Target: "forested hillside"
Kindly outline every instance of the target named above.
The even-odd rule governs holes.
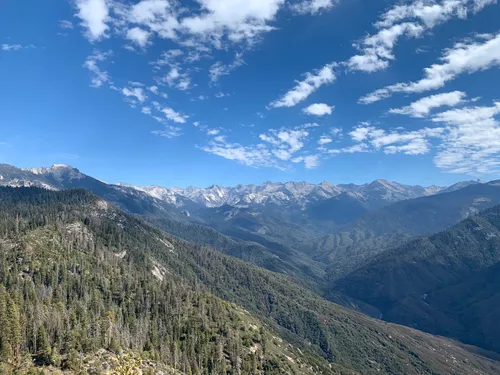
[[[0,194],[0,233],[4,234],[0,244],[0,352],[6,371],[25,366],[30,355],[37,366],[51,365],[69,370],[84,371],[81,355],[94,353],[101,349],[117,353],[123,350],[131,350],[150,360],[167,364],[185,374],[239,374],[324,373],[338,373],[319,358],[317,364],[309,362],[300,352],[281,340],[277,341],[267,328],[243,310],[211,295],[169,273],[145,254],[140,252],[130,240],[131,233],[118,222],[113,223],[114,213],[107,216],[108,204],[83,191],[66,191],[56,194],[36,189],[1,189]]]
[[[401,201],[374,211],[368,212],[359,218],[334,231],[329,235],[320,237],[312,241],[306,240],[302,245],[303,251],[310,253],[315,259],[328,264],[327,276],[331,281],[343,276],[364,264],[377,254],[417,237],[432,234],[448,228],[464,219],[481,211],[500,203],[500,182],[494,181],[487,183],[470,185],[464,188],[446,193]]]
[[[500,265],[500,206],[496,206],[465,220],[453,227],[440,233],[410,242],[400,247],[381,254],[370,263],[335,283],[336,290],[372,305],[381,311],[384,319],[438,334],[455,337],[465,342],[500,352],[500,337],[494,321],[500,308],[498,288],[499,284],[498,272]]]
[[[51,192],[37,189],[20,189],[2,188],[0,192],[0,231],[2,235],[0,281],[2,285],[0,314],[2,319],[1,344],[5,369],[12,369],[33,357],[35,365],[51,364],[66,369],[83,367],[84,359],[101,349],[108,351],[132,350],[147,359],[162,363],[185,374],[290,374],[381,373],[436,374],[480,372],[490,374],[500,371],[497,363],[478,357],[448,341],[405,328],[377,321],[325,301],[282,276],[248,265],[207,248],[176,240],[119,211],[107,203],[84,191]],[[217,298],[213,294],[240,305],[248,311]],[[449,363],[450,356],[461,359]]]

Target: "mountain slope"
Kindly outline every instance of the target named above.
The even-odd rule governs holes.
[[[315,240],[303,243],[303,251],[312,253],[316,259],[331,264],[328,271],[329,277],[333,280],[346,274],[374,256],[384,250],[401,244],[405,241],[418,236],[427,235],[447,228],[457,223],[461,220],[482,210],[500,203],[500,181],[493,181],[488,183],[470,185],[464,188],[447,193],[401,201],[374,211],[368,212],[356,220],[335,231],[329,235],[320,237]]]
[[[171,190],[163,188],[152,190],[145,189],[141,190],[125,185],[111,185],[90,177],[67,165],[56,165],[49,168],[27,169],[20,169],[4,164],[0,164],[0,186],[34,186],[52,190],[61,190],[71,188],[83,188],[126,211],[126,212],[144,216],[161,226],[167,225],[169,229],[176,230],[174,234],[182,238],[184,233],[191,233],[190,241],[205,245],[212,244],[216,242],[225,246],[216,246],[219,250],[274,271],[298,275],[296,276],[301,279],[319,278],[324,270],[314,262],[295,251],[270,239],[263,239],[258,235],[234,231],[227,231],[229,235],[236,235],[237,239],[233,240],[207,228],[200,227],[197,223],[207,224],[202,220],[191,218],[185,216],[186,209],[192,212],[208,210],[204,207],[199,206],[188,198],[174,193],[165,193]],[[260,247],[255,241],[260,242]],[[235,224],[232,229],[236,228]]]
[[[484,212],[469,218],[446,231],[410,242],[398,248],[382,253],[367,265],[354,272],[336,283],[336,290],[374,306],[382,312],[384,319],[418,328],[434,333],[457,337],[462,340],[492,350],[500,351],[500,342],[498,332],[491,326],[495,312],[500,308],[500,294],[498,294],[500,262],[500,206],[496,206]]]
[[[235,249],[220,245],[222,251],[271,270],[294,275],[299,279],[316,282],[323,277],[326,263],[332,263],[328,273],[333,278],[344,271],[338,265],[349,268],[358,263],[358,256],[371,255],[371,250],[366,251],[365,247],[380,248],[391,240],[373,233],[370,228],[365,228],[364,223],[352,230],[338,228],[346,225],[364,214],[397,201],[436,194],[444,188],[412,186],[380,180],[368,184],[333,185],[327,182],[316,184],[304,182],[273,183],[267,182],[261,185],[240,185],[230,188],[215,185],[205,189],[190,187],[186,188],[138,187],[123,184],[111,185],[88,176],[69,166],[55,165],[49,168],[20,169],[4,164],[0,166],[0,185],[11,186],[37,186],[54,190],[70,188],[83,188],[116,205],[127,212],[142,215],[163,223],[176,221],[177,234],[182,238],[182,232],[198,232],[196,239],[189,239],[200,244],[209,244],[221,238],[217,233],[199,229],[199,224],[210,227],[231,238],[231,244],[238,243]],[[352,264],[346,265],[344,259],[352,259]],[[459,187],[473,183],[464,181]],[[359,249],[359,254],[349,254]],[[189,223],[196,223],[191,228]]]
[[[225,235],[218,231],[210,227],[203,225],[164,218],[152,217],[142,217],[153,226],[170,234],[176,237],[190,242],[196,244],[210,247],[220,252],[267,269],[271,271],[290,275],[298,280],[315,282],[319,282],[323,274],[323,267],[322,265],[307,258],[302,254],[286,246],[254,236],[243,236],[240,232],[239,237],[248,237],[247,241],[242,239]],[[228,234],[235,234],[234,230],[229,230]],[[310,288],[315,286],[309,282]]]
[[[186,357],[191,358],[190,340],[200,334],[199,311],[214,311],[219,307],[226,310],[208,316],[207,329],[218,326],[219,319],[228,319],[227,326],[215,336],[215,341],[208,340],[208,345],[217,348],[222,334],[228,347],[225,363],[230,367],[239,362],[233,354],[240,353],[239,358],[252,358],[251,353],[244,351],[246,332],[250,334],[249,348],[254,347],[262,337],[252,334],[251,324],[264,327],[264,332],[273,332],[276,337],[266,358],[274,363],[262,373],[293,373],[293,365],[297,374],[320,373],[332,374],[345,372],[345,368],[364,374],[404,373],[409,374],[467,374],[475,372],[494,374],[500,371],[499,363],[476,356],[452,342],[403,327],[380,322],[323,300],[284,277],[241,262],[207,248],[176,240],[144,223],[117,210],[107,203],[81,191],[50,192],[36,189],[5,189],[0,189],[0,233],[6,233],[2,254],[8,254],[3,264],[18,266],[0,268],[6,277],[1,279],[11,290],[11,285],[40,285],[31,293],[24,294],[37,306],[37,299],[42,298],[54,312],[88,301],[99,319],[83,319],[79,309],[75,314],[64,313],[61,326],[58,319],[42,318],[45,333],[39,335],[41,342],[43,337],[50,337],[49,344],[54,347],[54,330],[95,322],[121,324],[125,330],[116,333],[119,345],[130,340],[129,330],[136,327],[132,334],[138,349],[148,352],[157,348],[156,334],[140,328],[148,326],[139,322],[145,309],[150,309],[151,325],[166,320],[160,329],[174,329],[178,318],[182,327],[166,337],[171,340],[190,332],[178,348],[186,348]],[[252,315],[220,302],[207,291],[244,307]],[[97,345],[111,345],[109,330],[103,329]],[[72,295],[72,304],[56,304],[56,297],[65,299]],[[166,298],[172,298],[170,302],[156,304]],[[242,340],[240,352],[237,345],[238,337]],[[130,316],[131,306],[136,309],[135,315]],[[158,355],[168,355],[161,348]],[[175,367],[184,370],[180,361]],[[191,373],[195,365],[190,359]],[[130,325],[135,318],[139,324]],[[331,366],[324,367],[327,359]]]
[[[35,189],[0,189],[0,229],[5,235],[0,242],[0,361],[15,368],[27,366],[22,360],[25,353],[31,354],[36,365],[50,365],[75,370],[80,368],[79,353],[90,355],[102,349],[113,352],[131,350],[160,363],[165,363],[185,374],[221,374],[225,372],[247,374],[265,373],[274,374],[338,374],[347,372],[336,366],[330,367],[322,357],[305,355],[281,339],[277,343],[275,334],[247,312],[189,284],[171,273],[140,248],[133,235],[142,229],[103,201],[83,191],[66,191],[54,194]],[[172,245],[162,238],[156,238],[169,252],[173,251]]]

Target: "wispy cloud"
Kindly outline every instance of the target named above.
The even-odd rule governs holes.
[[[376,32],[368,35],[353,45],[359,52],[343,62],[334,62],[326,66],[334,66],[338,69],[344,68],[347,72],[362,71],[368,73],[387,69],[392,61],[396,59],[393,51],[399,39],[405,36],[411,38],[421,37],[424,33],[453,18],[466,19],[469,13],[477,13],[488,5],[494,4],[497,0],[431,0],[427,1],[416,0],[403,4],[397,4],[380,16],[379,21],[375,23]],[[280,99],[270,104],[271,107],[291,107],[304,100],[321,86],[334,81],[335,77],[332,70],[332,78],[325,80],[314,80],[296,81],[297,85]],[[391,89],[398,90],[399,84],[387,89],[379,90],[360,99],[360,102],[365,104],[374,102],[390,95]],[[312,73],[306,73],[307,77],[313,78]]]
[[[404,36],[415,38],[419,37],[426,31],[453,18],[466,19],[469,12],[476,13],[486,6],[495,2],[488,0],[457,0],[425,1],[417,0],[406,4],[397,4],[383,14],[375,25],[378,30],[375,34],[369,35],[355,45],[362,52],[350,58],[347,62],[348,69],[370,72],[386,69],[394,58],[393,50],[398,40]]]
[[[271,103],[270,106],[275,108],[282,107],[292,107],[308,98],[311,94],[324,85],[334,82],[336,78],[334,71],[336,64],[328,64],[319,70],[312,72],[305,73],[305,79],[301,81],[296,81],[296,86],[279,99]]]
[[[500,172],[500,123],[496,117],[500,114],[500,102],[495,102],[489,107],[471,107],[451,110],[435,115],[432,120],[446,125],[448,130],[443,137],[443,143],[439,146],[440,150],[434,159],[438,167],[453,173],[463,173],[475,175]]]
[[[74,27],[72,22],[68,20],[60,20],[59,23],[59,27],[63,29],[73,29]]]
[[[428,116],[431,110],[444,106],[453,107],[464,102],[466,95],[464,92],[458,91],[452,91],[454,92],[436,94],[426,97],[414,102],[409,105],[402,108],[394,109],[390,109],[388,113],[407,115],[417,118],[422,118]]]
[[[478,36],[473,40],[467,40],[457,43],[451,48],[445,50],[444,54],[440,59],[441,63],[434,64],[429,67],[424,69],[424,76],[420,81],[405,83],[397,83],[377,90],[361,98],[359,102],[363,104],[369,104],[389,97],[396,93],[418,93],[441,88],[448,82],[455,79],[459,75],[466,73],[470,74],[481,70],[485,70],[500,65],[500,34],[495,35],[482,35]]]
[[[155,130],[151,132],[152,134],[170,139],[171,138],[177,137],[182,135],[181,128],[175,126],[167,125],[161,130]]]
[[[314,15],[332,9],[338,2],[338,0],[303,0],[303,1],[291,5],[291,10],[300,14],[310,14]]]
[[[184,52],[179,49],[171,49],[163,52],[160,58],[152,63],[155,71],[159,71],[163,69],[167,68],[166,72],[163,76],[154,78],[158,84],[166,84],[170,87],[176,88],[182,91],[189,90],[192,86],[191,78],[189,72],[184,70],[181,65],[181,61],[185,56]]]
[[[198,147],[205,151],[231,160],[235,160],[245,165],[253,167],[273,167],[282,170],[289,170],[293,164],[302,163],[307,168],[312,168],[319,165],[319,155],[313,155],[305,151],[304,148],[310,134],[303,125],[295,128],[288,128],[272,129],[259,135],[260,142],[252,145],[245,145],[229,142],[225,136],[221,135],[219,131],[214,131],[210,130],[206,133],[215,137],[207,144],[209,145]]]
[[[364,144],[360,151],[366,152],[369,144],[376,150],[382,150],[385,154],[403,153],[409,155],[419,155],[428,153],[430,150],[429,138],[438,137],[443,133],[443,128],[425,128],[415,131],[406,131],[403,129],[395,130],[387,132],[386,130],[368,125],[362,125],[353,129],[349,134],[353,141]],[[351,152],[353,149],[346,149]]]
[[[318,141],[318,144],[321,145],[325,145],[330,143],[334,141],[333,140],[330,136],[322,135]]]
[[[165,116],[168,119],[177,123],[185,123],[187,119],[189,116],[180,113],[169,107],[165,107],[161,109],[161,111]]]
[[[140,102],[142,103],[147,100],[147,96],[145,93],[143,88],[139,87],[135,87],[131,88],[123,88],[121,92],[124,96],[129,98],[131,97],[136,99]]]
[[[3,44],[1,45],[0,46],[0,50],[8,52],[19,51],[20,51],[24,49],[32,49],[37,48],[35,45],[31,44],[27,45],[15,44]]]
[[[112,55],[112,51],[102,52],[96,49],[95,49],[92,54],[87,57],[83,66],[88,69],[91,74],[91,87],[97,88],[102,86],[107,83],[111,82],[109,74],[106,70],[102,70],[99,64],[108,59]]]
[[[212,154],[220,156],[227,159],[236,161],[242,164],[253,167],[275,167],[280,169],[284,168],[277,164],[275,159],[271,152],[264,144],[260,144],[253,146],[246,146],[236,143],[231,143],[226,140],[225,137],[215,137],[208,145],[199,147],[202,150]]]
[[[232,71],[246,63],[243,59],[243,53],[236,53],[233,61],[229,64],[224,64],[219,61],[215,63],[211,66],[209,70],[209,74],[211,82],[215,83],[219,80],[221,76],[229,75]]]
[[[2,51],[18,51],[22,49],[23,47],[22,45],[16,44],[15,45],[9,44],[2,44],[1,47]]]

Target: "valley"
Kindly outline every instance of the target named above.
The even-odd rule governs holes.
[[[4,296],[5,304],[13,303],[32,321],[37,304],[45,299],[45,314],[55,314],[58,299],[68,299],[57,326],[42,318],[36,322],[45,332],[47,351],[42,355],[30,338],[39,334],[22,325],[18,342],[8,343],[8,353],[29,353],[53,366],[62,368],[75,352],[87,356],[101,349],[114,353],[127,347],[151,361],[151,366],[171,366],[171,370],[195,374],[202,367],[223,368],[243,374],[266,373],[308,374],[393,373],[438,374],[480,372],[492,375],[500,370],[496,361],[474,353],[485,353],[492,359],[500,349],[497,333],[490,328],[498,308],[495,284],[500,255],[498,216],[500,183],[466,182],[447,188],[421,188],[380,181],[364,185],[267,184],[252,187],[193,189],[153,189],[107,184],[66,166],[28,170],[2,165],[0,171],[2,248]],[[84,346],[63,347],[68,332],[74,335],[92,334]],[[83,317],[78,309],[85,300],[97,304],[90,317]],[[130,313],[132,304],[145,304],[147,310]],[[429,334],[443,335],[477,347],[470,347]],[[182,318],[174,325],[161,321],[165,316]],[[24,289],[34,284],[33,297],[27,301]],[[83,359],[67,366],[88,366]],[[179,310],[163,311],[163,305],[175,306]],[[53,296],[48,299],[41,291],[48,289]],[[96,333],[106,325],[108,334]],[[168,342],[158,341],[158,337],[170,337]],[[461,361],[448,362],[451,356]]]

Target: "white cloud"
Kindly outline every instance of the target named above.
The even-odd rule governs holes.
[[[148,90],[154,94],[159,96],[167,100],[168,96],[166,93],[160,92],[158,86],[154,85],[149,87],[148,86]]]
[[[82,25],[87,29],[86,36],[91,42],[100,40],[105,37],[109,27],[106,23],[110,20],[109,13],[109,9],[106,0],[76,0],[76,5],[78,9],[77,15],[82,21]]]
[[[477,12],[481,10],[488,5],[496,4],[497,2],[497,0],[474,0],[474,12]]]
[[[220,130],[218,129],[208,129],[206,133],[207,135],[212,136],[218,135],[220,132]]]
[[[452,107],[457,105],[463,103],[466,96],[465,92],[457,91],[446,93],[442,93],[425,97],[402,108],[396,109],[390,109],[388,113],[408,115],[417,118],[422,118],[428,116],[432,109],[438,108],[444,106]]]
[[[369,143],[375,150],[381,150],[387,154],[391,154],[399,152],[409,155],[418,155],[428,153],[430,150],[429,138],[439,137],[443,132],[443,128],[425,128],[415,131],[395,130],[388,133],[383,129],[377,128],[373,126],[359,126],[349,133],[352,139],[356,142],[362,142],[363,146],[359,150],[362,152],[367,152]],[[344,152],[358,152],[355,148],[344,149]],[[335,153],[339,153],[342,151],[337,149]]]
[[[291,163],[299,163],[303,162],[306,168],[311,168],[319,164],[319,156],[315,155],[309,155],[304,151],[305,143],[310,133],[302,127],[291,128],[271,129],[267,132],[259,135],[260,143],[246,146],[236,143],[231,143],[227,141],[225,136],[218,135],[218,131],[207,130],[207,134],[215,136],[207,146],[201,147],[203,150],[226,158],[231,160],[235,160],[243,164],[254,167],[273,167],[283,170],[289,170]]]
[[[349,133],[349,134],[354,141],[361,142],[367,139],[369,133],[376,128],[369,126],[361,126],[357,127]]]
[[[367,36],[354,45],[360,52],[339,65],[346,67],[349,71],[358,71],[371,72],[386,69],[395,58],[393,51],[399,39],[404,36],[412,38],[420,37],[423,33],[452,18],[466,18],[469,12],[478,12],[486,6],[497,2],[495,0],[416,0],[403,4],[397,4],[383,14],[375,25],[377,32]],[[293,106],[306,98],[320,86],[308,85],[298,82],[298,85],[281,99],[271,103],[271,107]],[[368,95],[360,99],[361,103],[371,103],[389,95],[383,90]]]
[[[334,136],[342,137],[342,135],[343,129],[341,128],[334,127],[330,129],[330,134],[332,134]]]
[[[376,23],[376,26],[380,28],[386,28],[391,26],[406,19],[415,19],[419,21],[427,27],[432,28],[438,24],[446,21],[453,17],[466,18],[468,9],[468,3],[472,3],[472,1],[466,0],[443,0],[439,2],[435,1],[414,1],[409,4],[399,4],[395,6],[381,16],[381,20]]]
[[[303,162],[306,169],[311,169],[316,167],[320,165],[319,159],[319,155],[307,155],[309,156],[304,156],[298,157],[293,159],[292,162],[297,163]]]
[[[350,154],[355,153],[361,153],[370,152],[369,146],[364,143],[360,143],[355,145],[346,147],[339,149],[334,149],[328,150],[328,154],[336,155],[339,154],[346,153]]]
[[[73,29],[73,27],[74,27],[72,22],[68,20],[60,20],[59,23],[59,27],[63,29]]]
[[[126,39],[130,40],[139,46],[139,47],[144,48],[148,43],[150,37],[150,33],[147,31],[139,27],[133,27],[135,28],[128,29],[126,35]]]
[[[102,71],[98,64],[108,59],[108,57],[112,55],[112,51],[102,52],[98,50],[94,50],[92,54],[88,56],[83,66],[91,72],[91,86],[95,88],[101,87],[102,85],[107,83],[111,83],[110,77],[107,71],[103,70]]]
[[[291,8],[294,12],[301,14],[310,14],[314,15],[331,9],[339,2],[336,0],[303,0],[300,2],[292,5]]]
[[[244,41],[250,44],[254,43],[256,37],[263,33],[270,31],[274,29],[269,23],[273,21],[280,7],[284,4],[284,0],[197,0],[200,4],[202,10],[201,14],[187,17],[181,21],[182,29],[195,36],[202,42],[208,42],[220,48],[225,36],[226,41],[234,43]]]
[[[178,136],[182,135],[181,131],[182,129],[181,128],[169,125],[166,125],[164,129],[162,130],[156,130],[151,132],[152,134],[168,138],[178,137]]]
[[[447,127],[447,131],[443,136],[443,143],[439,146],[440,150],[434,159],[436,166],[453,173],[462,173],[476,175],[500,172],[500,122],[496,118],[500,113],[500,102],[496,102],[490,107],[474,107],[454,109],[433,116],[433,122],[444,123]]]
[[[308,123],[304,124],[301,128],[305,129],[312,128],[320,127],[321,126],[317,123]]]
[[[142,107],[141,112],[144,114],[148,115],[152,115],[152,111],[150,107]]]
[[[144,90],[140,87],[134,87],[132,88],[123,88],[121,92],[125,97],[129,97],[136,98],[139,102],[143,103],[147,98],[147,96],[144,92]]]
[[[417,0],[410,3],[396,5],[382,15],[375,25],[379,31],[375,34],[366,37],[356,46],[362,53],[350,58],[347,63],[350,70],[358,70],[369,72],[386,69],[389,65],[390,61],[395,59],[393,50],[399,38],[406,36],[413,38],[421,36],[423,32],[432,28],[453,18],[466,19],[468,12],[476,12],[497,1],[483,0],[445,0],[439,1],[431,0],[427,1]]]
[[[332,138],[328,136],[322,135],[318,141],[318,144],[321,145],[325,145],[330,143],[333,142]]]
[[[176,66],[172,66],[168,73],[162,77],[156,80],[160,83],[167,83],[169,87],[173,87],[183,91],[190,89],[192,87],[190,75],[186,72],[183,72],[180,67]]]
[[[189,117],[189,116],[181,114],[182,113],[177,112],[171,108],[167,107],[161,108],[161,112],[163,112],[167,119],[171,120],[177,123],[185,123],[187,118]]]
[[[171,50],[164,51],[159,59],[151,63],[154,67],[154,71],[158,71],[166,67],[169,70],[161,77],[155,77],[156,82],[160,84],[165,83],[170,87],[173,87],[183,91],[190,89],[193,85],[192,84],[189,70],[182,69],[181,62],[185,60],[185,55],[183,51],[179,49],[169,49]]]
[[[270,106],[275,108],[280,107],[292,107],[303,101],[310,95],[322,86],[333,82],[336,78],[334,71],[335,64],[328,64],[319,70],[312,73],[305,73],[305,79],[302,81],[296,81],[297,85],[278,100],[270,103]]]
[[[324,103],[315,103],[303,109],[302,112],[309,115],[314,115],[318,116],[331,115],[333,111],[334,107],[335,106],[330,106]]]
[[[158,69],[164,66],[168,66],[170,67],[174,66],[178,66],[177,58],[178,58],[184,55],[183,51],[179,49],[171,49],[163,52],[158,60],[154,61],[151,64],[156,68],[154,69]]]
[[[228,75],[235,69],[245,64],[242,53],[236,53],[234,59],[232,63],[226,65],[219,61],[215,63],[210,67],[209,72],[210,80],[213,82],[217,82],[221,76]]]
[[[317,167],[320,163],[319,162],[319,156],[317,155],[310,155],[304,157],[304,162],[305,168],[310,169]]]
[[[476,40],[457,43],[452,48],[445,50],[444,55],[440,58],[441,64],[434,64],[429,67],[424,69],[424,78],[417,82],[399,83],[377,90],[361,98],[359,102],[365,104],[372,103],[389,97],[394,93],[418,93],[441,88],[445,85],[445,83],[454,79],[459,75],[465,73],[470,74],[481,70],[485,70],[500,65],[500,34],[495,35],[481,35]]]
[[[242,164],[253,167],[276,167],[279,169],[285,169],[278,164],[277,164],[274,156],[265,145],[260,144],[255,146],[244,146],[240,144],[227,142],[225,138],[220,138],[214,139],[206,146],[200,147],[203,151],[220,156],[227,159],[236,161]]]
[[[268,134],[260,134],[259,137],[260,139],[292,154],[300,150],[304,147],[304,139],[309,135],[308,131],[301,129],[289,129],[283,128],[279,130],[270,129]],[[286,158],[281,160],[287,160]]]
[[[24,48],[22,47],[24,46],[17,44],[13,45],[11,44],[2,44],[1,46],[1,50],[4,51],[18,51]]]
[[[411,37],[417,37],[423,32],[424,28],[419,24],[407,22],[405,23],[393,25],[389,28],[380,30],[377,34],[366,37],[361,44],[362,54],[353,56],[347,61],[347,65],[350,70],[359,70],[367,72],[372,72],[384,69],[389,66],[389,60],[395,59],[392,51],[399,37],[406,34]]]

